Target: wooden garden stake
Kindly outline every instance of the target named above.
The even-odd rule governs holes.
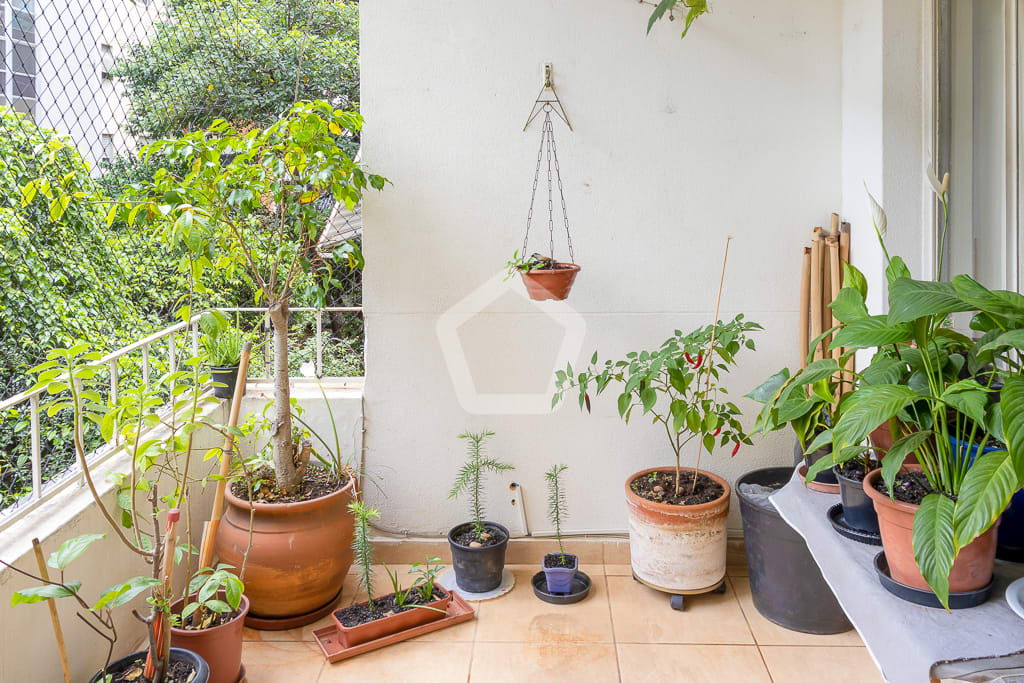
[[[811,338],[817,339],[823,331],[822,310],[821,306],[822,296],[822,266],[821,241],[819,237],[822,229],[816,226],[812,240],[810,276],[810,294]],[[820,360],[822,356],[821,344],[819,341],[814,349],[814,360]]]
[[[850,240],[851,236],[850,223],[844,221],[841,224],[839,237],[840,267],[842,270],[842,277],[845,278],[845,265],[850,263]],[[844,368],[843,373],[843,393],[853,390],[853,371],[854,357],[851,356],[847,361],[849,368]],[[847,349],[843,348],[840,352],[845,353]],[[841,283],[845,284],[845,280],[841,279]]]
[[[70,683],[72,681],[66,647],[60,623],[56,605],[53,598],[46,600],[49,608],[54,634],[58,649],[65,683]],[[45,562],[39,540],[33,537],[32,543],[40,578],[48,582],[49,578],[47,566]]]
[[[833,236],[829,236],[827,240],[829,257],[832,300],[839,294],[841,280],[839,243],[837,237]],[[834,327],[839,322],[835,316],[834,312],[830,307],[829,311],[830,327]],[[831,350],[831,357],[838,362],[842,351],[838,347]]]
[[[217,483],[214,502],[210,520],[204,527],[202,542],[200,548],[199,569],[210,567],[212,563],[214,546],[222,515],[223,504],[235,441],[230,433],[224,436],[219,472],[220,478]],[[245,387],[251,350],[251,344],[247,342],[243,347],[240,357],[239,370],[234,391],[228,425],[232,427],[237,426],[240,411],[242,395]]]
[[[172,577],[173,573],[177,526],[180,518],[180,512],[178,508],[170,508],[167,513],[167,524],[165,532],[163,558],[163,565],[160,576],[163,585],[156,588],[158,599],[169,600],[172,593]],[[155,673],[156,661],[163,658],[165,645],[168,640],[166,636],[169,632],[168,614],[163,611],[158,611],[155,615],[156,619],[154,625],[156,648],[156,653],[151,648],[148,653],[144,670],[144,677],[152,679]]]
[[[799,338],[800,362],[802,368],[807,366],[807,356],[809,352],[809,322],[810,304],[811,248],[805,246],[803,250],[801,273],[801,282],[799,310],[800,314],[800,333]]]
[[[716,340],[717,326],[720,308],[720,304],[728,255],[729,244],[732,238],[731,233],[727,238],[720,278],[720,282],[717,294],[714,318],[710,343],[706,361],[707,375],[705,393],[706,398],[710,390],[711,372],[713,361],[714,344]],[[703,450],[703,439],[699,439],[698,455],[694,472],[693,482],[691,488],[691,494],[695,489],[699,467],[700,457]]]

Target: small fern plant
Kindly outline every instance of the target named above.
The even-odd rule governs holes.
[[[361,587],[367,594],[369,610],[374,610],[372,565],[373,561],[373,548],[370,539],[370,523],[372,519],[379,519],[380,513],[375,507],[369,506],[360,501],[355,501],[347,505],[354,518],[354,532],[352,544],[353,556],[353,564],[357,566],[358,578],[357,590]]]
[[[467,460],[460,469],[454,484],[448,495],[449,499],[457,498],[463,494],[469,494],[472,519],[475,535],[478,541],[482,541],[485,530],[483,521],[484,515],[484,495],[482,490],[483,476],[487,471],[497,473],[514,470],[514,466],[485,456],[485,441],[495,435],[493,431],[486,430],[478,433],[465,432],[457,437],[467,441]]]
[[[556,539],[558,543],[561,566],[567,565],[561,532],[561,525],[568,515],[565,493],[561,483],[561,475],[568,467],[564,465],[553,465],[551,469],[545,473],[548,489],[548,516],[555,529]]]

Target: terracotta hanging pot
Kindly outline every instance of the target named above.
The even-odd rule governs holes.
[[[920,505],[895,501],[875,489],[874,484],[881,476],[881,469],[876,469],[867,475],[863,483],[864,492],[872,499],[878,519],[882,542],[892,579],[901,584],[926,591],[931,591],[915,562],[912,539],[914,517]],[[996,535],[998,521],[992,527],[961,550],[955,560],[949,578],[949,593],[965,593],[980,589],[987,585],[992,578],[996,548]],[[920,465],[907,465],[906,470],[921,471]]]
[[[271,629],[292,628],[316,621],[338,596],[352,560],[353,519],[346,508],[353,498],[355,479],[351,478],[343,488],[317,499],[285,504],[251,503],[232,494],[230,487],[225,493],[225,514],[217,535],[216,551],[221,562],[240,567],[249,544],[250,508],[254,510],[251,550],[245,563],[245,593],[251,603],[247,625]]]
[[[723,580],[726,569],[727,522],[730,498],[730,486],[724,479],[706,471],[698,471],[723,487],[724,491],[722,496],[710,502],[692,505],[678,505],[655,502],[637,495],[630,489],[633,482],[654,472],[674,471],[674,465],[640,471],[627,478],[625,488],[629,515],[629,534],[632,571],[640,581],[652,587],[668,591],[698,591],[714,586]],[[693,475],[693,468],[682,468],[681,472]]]
[[[571,263],[557,262],[558,269],[539,269],[520,273],[530,299],[535,300],[566,300],[577,275],[582,268],[578,265]]]

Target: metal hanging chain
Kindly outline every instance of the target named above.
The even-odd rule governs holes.
[[[542,133],[530,202],[522,251],[522,258],[528,259],[528,244],[529,232],[532,222],[535,201],[540,172],[545,156],[544,152],[546,146],[548,203],[549,217],[549,239],[550,257],[554,260],[554,213],[553,194],[554,180],[557,179],[563,217],[567,238],[569,257],[570,262],[575,263],[562,180],[560,174],[560,169],[553,132],[553,122],[551,116],[551,106],[546,104],[544,108],[545,115],[542,128]]]

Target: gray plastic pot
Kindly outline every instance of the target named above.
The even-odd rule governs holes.
[[[171,661],[186,661],[192,664],[196,671],[191,683],[208,683],[209,677],[209,668],[205,660],[197,654],[187,650],[171,647],[170,652]],[[143,650],[119,659],[111,663],[107,668],[107,673],[114,676],[122,672],[141,657],[145,658],[147,650]],[[99,671],[90,679],[90,683],[99,683],[103,678],[103,672]]]
[[[832,452],[830,447],[825,447],[817,450],[810,453],[804,454],[798,441],[794,447],[794,452],[797,463],[801,460],[809,467],[823,457],[831,457]],[[838,482],[834,473],[831,468],[829,468],[820,472],[815,476],[814,481],[821,484],[837,484]]]
[[[752,596],[755,607],[765,618],[787,629],[814,634],[831,634],[849,631],[852,627],[821,574],[802,537],[786,523],[775,509],[759,505],[745,495],[741,488],[743,484],[757,484],[770,487],[781,487],[791,479],[792,469],[786,466],[755,470],[744,475],[736,483],[735,489],[739,497]]]
[[[458,588],[471,593],[483,593],[496,589],[501,583],[509,534],[508,529],[499,524],[491,522],[483,522],[485,528],[503,535],[503,539],[500,543],[476,548],[460,544],[454,540],[455,536],[472,527],[472,523],[461,524],[451,529],[448,536],[452,553],[453,567]]]
[[[878,518],[872,500],[864,491],[863,482],[846,477],[839,471],[839,467],[835,466],[833,470],[840,487],[840,495],[843,508],[843,519],[850,526],[869,533],[878,534],[879,530]]]

